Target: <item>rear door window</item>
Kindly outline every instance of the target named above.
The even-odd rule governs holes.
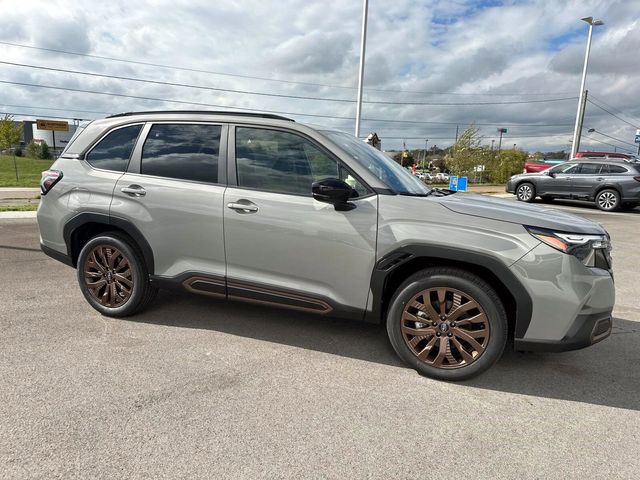
[[[151,127],[143,147],[140,174],[184,180],[211,183],[218,183],[218,170],[221,129],[221,125],[197,124],[156,124]]]
[[[124,172],[127,168],[132,152],[141,129],[143,125],[139,124],[116,129],[112,131],[106,136],[94,147],[90,151],[86,157],[86,161],[95,168],[120,172]]]

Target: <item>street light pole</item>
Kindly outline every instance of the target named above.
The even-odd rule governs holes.
[[[361,42],[359,72],[357,98],[356,120],[355,129],[355,136],[359,138],[360,132],[360,125],[362,104],[363,86],[364,75],[365,57],[366,36],[367,26],[368,0],[363,0],[363,15],[362,19]]]
[[[591,46],[593,27],[601,25],[605,23],[599,20],[594,20],[593,17],[583,17],[581,20],[589,24],[589,30],[582,75],[578,105],[574,130],[572,146],[570,158],[574,158],[578,150],[580,141],[581,131],[581,112],[583,111],[584,93],[586,81],[586,76],[590,50]]]

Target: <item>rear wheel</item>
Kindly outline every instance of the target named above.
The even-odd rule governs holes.
[[[109,232],[97,236],[89,240],[80,252],[77,264],[78,279],[81,290],[85,298],[94,309],[107,316],[122,317],[134,314],[145,308],[156,297],[157,289],[151,286],[147,269],[140,252],[127,237],[116,232]]]
[[[619,194],[616,190],[612,189],[604,189],[597,194],[595,199],[595,203],[597,207],[601,210],[606,211],[614,211],[619,208],[621,203]]]
[[[398,355],[421,374],[441,380],[461,380],[473,377],[485,371],[500,358],[507,340],[507,319],[503,305],[495,291],[480,278],[464,270],[453,268],[434,267],[418,272],[401,285],[394,296],[387,317],[387,331],[391,342]]]
[[[536,192],[535,187],[532,183],[527,182],[523,182],[517,187],[516,192],[516,196],[519,201],[528,202],[533,202],[536,196]]]

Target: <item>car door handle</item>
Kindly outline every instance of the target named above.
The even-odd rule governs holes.
[[[573,178],[571,177],[564,177],[566,181],[567,180],[571,180]]]
[[[129,195],[137,197],[145,196],[146,195],[146,191],[142,186],[133,184],[135,185],[130,185],[126,187],[121,188],[121,192],[126,194]]]
[[[227,208],[237,211],[239,213],[254,213],[258,211],[258,206],[247,200],[241,200],[237,202],[231,202],[227,204]]]
[[[603,181],[604,179],[603,177],[600,177],[596,178],[596,181]]]

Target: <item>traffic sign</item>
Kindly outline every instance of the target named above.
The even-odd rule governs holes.
[[[36,119],[37,130],[63,131],[69,131],[69,123],[65,121],[60,121],[48,120]]]
[[[457,190],[459,191],[466,192],[467,190],[467,177],[459,177],[458,181]]]
[[[458,189],[458,176],[450,176],[449,186],[449,190],[452,191],[457,191]]]

